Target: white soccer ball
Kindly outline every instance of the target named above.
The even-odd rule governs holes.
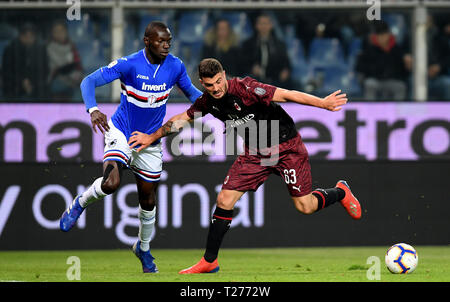
[[[385,262],[388,269],[391,273],[397,274],[401,274],[412,273],[416,268],[418,264],[418,255],[415,249],[411,246],[407,244],[403,243],[399,243],[390,247],[387,251],[385,257]]]

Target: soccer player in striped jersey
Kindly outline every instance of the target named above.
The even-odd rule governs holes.
[[[60,220],[60,230],[67,232],[72,228],[83,211],[88,205],[113,193],[119,188],[123,168],[129,168],[134,173],[137,185],[139,204],[139,226],[138,241],[133,245],[133,250],[137,257],[141,260],[144,273],[152,273],[158,271],[150,251],[149,243],[154,228],[156,208],[156,191],[162,169],[162,153],[160,140],[156,141],[138,153],[135,148],[130,148],[128,141],[134,131],[150,134],[161,127],[166,111],[166,105],[170,92],[176,84],[190,101],[194,102],[202,93],[192,84],[182,61],[169,53],[172,37],[171,32],[163,22],[153,21],[146,27],[143,40],[146,48],[112,62],[107,66],[100,68],[85,78],[81,84],[83,100],[90,115],[94,132],[101,131],[105,137],[105,141],[103,165],[103,175],[95,180],[91,186],[81,195],[76,196],[72,204],[63,214]],[[121,100],[119,106],[108,122],[106,115],[99,110],[95,98],[95,88],[111,82],[117,79],[121,80]]]

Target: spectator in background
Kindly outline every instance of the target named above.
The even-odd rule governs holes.
[[[66,25],[64,21],[56,21],[52,28],[50,41],[47,46],[47,50],[49,61],[49,67],[50,71],[49,76],[49,83],[51,96],[55,101],[68,100],[66,99],[74,100],[79,92],[79,86],[83,78],[80,57],[74,44],[69,39]]]
[[[369,101],[402,101],[406,99],[407,95],[407,82],[408,74],[411,70],[412,60],[411,56],[405,53],[397,43],[387,24],[383,21],[375,21],[375,32],[367,37],[363,43],[362,49],[357,59],[356,66],[356,71],[362,82],[364,93],[364,98]]]
[[[450,101],[450,23],[444,25],[441,29],[436,27],[430,15],[428,22],[428,28],[427,32],[428,44],[428,92],[429,100],[443,100]]]
[[[257,17],[255,25],[255,34],[242,44],[241,52],[245,58],[240,64],[242,68],[240,74],[247,74],[255,78],[259,81],[278,86],[284,87],[291,90],[294,86],[291,79],[291,68],[286,46],[283,41],[279,40],[273,33],[273,25],[270,15],[263,14]]]
[[[48,60],[45,46],[38,41],[35,28],[31,23],[26,23],[20,27],[18,38],[14,39],[5,49],[3,57],[3,83],[4,97],[19,101],[33,101],[44,100],[48,96],[47,91]]]
[[[318,37],[327,38],[335,38],[340,40],[346,50],[354,37],[359,37],[368,32],[369,30],[368,26],[369,22],[365,14],[358,12],[344,10],[340,11],[331,10],[311,11],[306,10],[302,12],[293,11],[293,19],[291,22],[296,24],[297,29],[296,30],[298,38],[301,39],[307,53],[309,52],[310,45],[313,40]]]
[[[229,22],[225,19],[221,19],[216,22],[214,27],[207,32],[205,36],[205,42],[202,51],[202,58],[214,58],[222,62],[228,76],[233,77],[238,76],[239,64],[238,60],[240,52],[238,42],[238,37],[233,31]]]

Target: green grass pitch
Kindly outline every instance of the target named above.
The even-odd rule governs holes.
[[[85,282],[351,282],[450,282],[450,246],[416,246],[419,257],[419,264],[415,272],[405,275],[393,275],[384,266],[384,255],[387,247],[349,247],[254,249],[222,249],[219,258],[220,270],[218,274],[179,275],[178,271],[196,263],[202,255],[202,250],[191,250],[177,249],[171,250],[153,249],[152,253],[155,257],[160,272],[156,274],[143,274],[138,260],[130,250],[104,250],[84,251],[80,250],[62,251],[0,251],[0,281],[55,282],[74,282],[67,279],[67,270],[74,264],[67,264],[67,260],[71,255],[80,258],[80,281]],[[367,259],[372,256],[380,258],[380,280],[368,280],[367,272],[375,263],[367,264]]]

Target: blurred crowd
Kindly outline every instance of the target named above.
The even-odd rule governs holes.
[[[17,38],[13,39],[5,48],[3,54],[2,63],[3,99],[8,100],[8,99],[25,101],[39,100],[47,98],[55,101],[79,98],[79,86],[83,76],[83,72],[79,55],[75,45],[69,39],[66,25],[64,21],[56,21],[52,27],[49,41],[45,44],[38,40],[36,27],[30,23],[24,23],[19,29]]]
[[[251,76],[261,81],[289,89],[295,89],[323,96],[338,89],[346,91],[354,101],[412,101],[412,79],[413,63],[410,18],[408,14],[390,13],[383,15],[381,21],[368,21],[362,12],[337,13],[330,11],[316,13],[243,11],[184,11],[169,10],[162,12],[148,12],[128,13],[125,18],[124,39],[124,56],[143,48],[142,37],[145,25],[154,20],[161,20],[167,23],[173,34],[172,53],[183,60],[192,79],[196,83],[196,66],[203,57],[215,57],[222,62],[228,76]],[[42,29],[39,23],[24,22],[14,27],[0,20],[0,68],[1,72],[0,97],[2,101],[81,102],[79,85],[83,77],[97,68],[106,65],[112,58],[108,57],[109,51],[101,50],[109,47],[110,21],[97,26],[102,38],[98,39],[90,30],[95,20],[88,19],[74,24],[64,19],[47,21],[51,25]],[[430,101],[450,101],[450,22],[449,13],[439,17],[430,15],[427,22],[428,89]],[[112,99],[107,92],[106,99]]]

